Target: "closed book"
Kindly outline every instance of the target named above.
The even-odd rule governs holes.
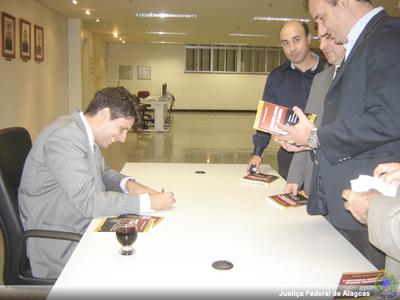
[[[266,101],[260,100],[258,106],[253,128],[261,131],[270,133],[274,135],[285,135],[288,133],[286,131],[282,130],[277,126],[282,125],[294,125],[298,123],[299,119],[298,117],[292,109]],[[314,123],[316,119],[316,114],[310,114],[306,113],[306,115],[310,121]]]
[[[290,193],[286,193],[273,195],[268,196],[266,199],[271,202],[271,204],[280,208],[286,209],[287,208],[299,207],[304,205],[307,204],[308,198],[304,192],[305,191],[301,191],[296,195],[294,195]]]
[[[259,184],[265,185],[270,183],[274,181],[279,178],[278,176],[270,174],[267,174],[259,172],[259,173],[252,174],[248,174],[242,177],[241,179],[243,182]]]

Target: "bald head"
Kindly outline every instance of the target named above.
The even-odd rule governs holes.
[[[280,31],[280,41],[284,52],[287,59],[296,65],[303,63],[310,53],[311,35],[309,34],[308,27],[305,23],[297,21],[287,21],[282,27]]]

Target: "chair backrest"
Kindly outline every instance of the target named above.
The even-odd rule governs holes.
[[[148,91],[138,91],[137,97],[141,99],[143,99],[147,98],[150,94],[150,92]]]
[[[23,229],[19,214],[18,203],[18,190],[20,183],[24,164],[32,145],[31,137],[26,129],[19,127],[12,127],[10,128],[0,129],[0,224],[3,235],[4,243],[4,266],[3,279],[4,283],[13,282],[18,273],[19,268],[22,263],[17,255],[17,251]]]

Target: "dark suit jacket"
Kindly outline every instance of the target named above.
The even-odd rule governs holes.
[[[365,230],[367,228],[358,222],[344,208],[341,194],[343,189],[350,188],[350,180],[355,178],[362,174],[372,175],[374,169],[379,163],[400,161],[400,62],[400,19],[387,16],[385,12],[381,11],[371,19],[359,37],[348,57],[337,74],[325,98],[324,113],[321,125],[317,132],[321,146],[316,155],[319,164],[318,170],[328,207],[330,219],[335,226],[342,229]]]

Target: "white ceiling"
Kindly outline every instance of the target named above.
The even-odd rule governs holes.
[[[241,44],[265,46],[279,46],[278,34],[283,22],[268,22],[251,20],[256,16],[309,18],[308,13],[302,4],[304,0],[78,0],[78,5],[72,4],[72,0],[36,0],[55,11],[61,15],[70,18],[82,18],[84,29],[97,34],[105,40],[111,42],[119,42],[111,35],[115,30],[119,31],[119,36],[125,39],[127,43],[176,42],[187,44]],[[199,15],[194,19],[172,19],[146,18],[136,17],[137,12],[170,13],[190,13]],[[373,0],[374,5],[382,5],[392,15],[400,16],[399,0]],[[231,37],[227,35],[231,32],[249,34],[269,35],[272,37]],[[171,35],[155,35],[144,33],[149,32],[187,32],[185,36]],[[90,16],[85,15],[86,8],[92,12]],[[96,23],[96,18],[100,19],[100,23]]]

